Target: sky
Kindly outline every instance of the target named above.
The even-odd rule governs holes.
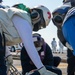
[[[62,4],[62,1],[64,0],[3,0],[3,4],[10,6],[12,6],[17,3],[23,3],[27,6],[31,8],[38,5],[43,5],[47,7],[51,12],[59,6],[63,5]],[[59,39],[58,41],[57,34],[57,29],[53,24],[51,20],[49,24],[46,28],[45,28],[38,31],[37,33],[40,33],[41,35],[50,46],[51,46],[51,42],[53,38],[55,38],[58,44]]]

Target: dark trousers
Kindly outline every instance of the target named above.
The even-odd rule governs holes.
[[[68,49],[67,52],[67,57],[68,57],[67,61],[68,65],[67,70],[67,75],[74,75],[75,69],[75,55],[74,57],[72,51]]]
[[[30,64],[28,60],[28,63],[24,60],[25,56],[24,51],[25,50],[21,51],[21,59],[22,71],[23,75],[25,75],[26,72],[31,72],[29,71],[33,70],[37,68],[35,66]],[[54,66],[51,66],[47,65],[49,66],[45,65],[45,66],[47,69],[48,70],[52,71],[53,72],[59,74],[57,75],[62,75],[62,73],[60,69],[56,68],[59,64],[61,60],[61,58],[59,57],[54,57]],[[38,75],[40,74],[36,71],[31,75]]]
[[[59,63],[60,65],[61,60],[62,59],[58,56],[54,56],[54,66],[57,67],[58,67]]]
[[[62,71],[60,69],[56,68],[60,63],[61,62],[61,58],[57,56],[55,56],[54,59],[54,67],[52,66],[46,66],[48,65],[45,66],[47,70],[48,70],[57,74],[58,75],[62,75]],[[40,75],[38,71],[36,71],[32,74],[30,75]]]
[[[5,58],[4,59],[5,55],[4,46],[2,44],[2,37],[0,33],[0,75],[8,75],[6,73],[6,69]]]

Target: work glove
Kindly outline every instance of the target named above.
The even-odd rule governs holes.
[[[57,74],[52,72],[48,70],[47,71],[45,67],[43,67],[37,71],[41,74],[39,75],[57,75]]]
[[[13,63],[13,60],[12,55],[8,55],[5,59],[6,60],[7,72],[8,75],[9,71],[9,70]]]
[[[57,75],[57,74],[47,70],[46,69],[45,67],[40,68],[42,69],[37,70],[40,74],[41,75]],[[28,72],[24,75],[35,75],[37,73],[33,74],[33,73],[37,71],[36,70],[33,72],[29,72],[28,74]],[[38,75],[39,75],[39,74],[38,73]]]
[[[13,64],[13,60],[12,55],[10,55],[6,57],[6,61],[8,65],[12,65]]]

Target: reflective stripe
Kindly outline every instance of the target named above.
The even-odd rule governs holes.
[[[74,7],[70,9],[67,13],[63,22],[62,26],[63,26],[66,20],[73,15],[75,15],[75,7]]]
[[[73,48],[71,46],[71,44],[70,46],[68,42],[66,42],[66,47],[73,51]]]

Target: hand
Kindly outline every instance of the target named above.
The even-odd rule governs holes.
[[[12,65],[13,64],[13,60],[12,55],[10,55],[6,57],[6,61],[7,65]]]
[[[9,70],[13,63],[13,60],[12,55],[8,55],[5,60],[6,60],[7,72],[8,75],[9,71]]]
[[[40,75],[40,74],[37,69],[33,69],[35,70],[31,70],[31,71],[26,73],[25,75]]]
[[[47,70],[45,69],[47,68],[43,67],[39,70],[37,70],[31,71],[26,73],[25,75],[35,75],[36,73],[35,72],[39,73],[37,74],[39,75],[40,72],[40,75],[57,75],[57,74]]]
[[[43,67],[42,68],[38,70],[40,74],[41,75],[57,75],[57,74],[47,70],[45,69],[47,68]]]
[[[10,55],[6,57],[6,62],[7,68],[10,68],[13,63],[13,60],[12,55]]]

